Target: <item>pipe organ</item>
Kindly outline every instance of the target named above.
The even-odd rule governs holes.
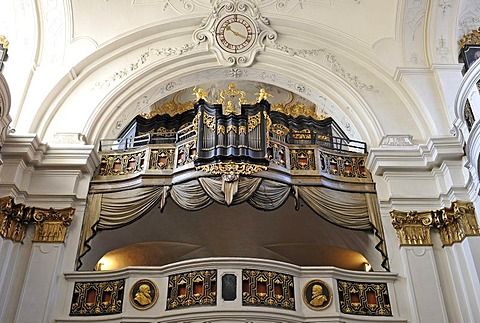
[[[197,158],[194,165],[202,165],[221,162],[240,162],[264,165],[268,165],[269,161],[267,160],[268,134],[270,129],[271,121],[269,115],[270,109],[270,105],[265,99],[255,104],[242,104],[240,108],[240,112],[234,109],[230,101],[225,110],[222,104],[210,104],[201,98],[194,106],[195,110],[194,126],[197,132]]]

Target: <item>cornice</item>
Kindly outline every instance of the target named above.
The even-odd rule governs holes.
[[[99,159],[94,149],[94,145],[73,145],[51,146],[45,143],[41,142],[37,135],[33,134],[19,135],[11,134],[6,139],[2,151],[2,156],[4,161],[11,160],[23,161],[26,166],[31,166],[44,169],[72,169],[79,170],[85,173],[93,173],[96,167],[99,163]]]
[[[367,168],[375,175],[381,175],[387,171],[394,172],[429,171],[435,167],[439,167],[444,160],[461,160],[464,155],[464,152],[459,138],[454,136],[434,137],[429,139],[426,144],[413,146],[393,146],[373,148],[370,151],[366,163]]]

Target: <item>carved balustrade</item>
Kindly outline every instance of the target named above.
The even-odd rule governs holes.
[[[291,176],[300,175],[324,176],[341,180],[354,182],[360,180],[371,181],[371,176],[365,165],[367,154],[331,150],[314,145],[309,146],[293,145],[270,138],[268,144],[266,156],[270,167]],[[101,160],[95,179],[104,181],[133,177],[143,174],[173,174],[186,169],[194,169],[194,163],[197,157],[197,147],[195,137],[175,144],[149,144],[142,148],[114,152],[110,151],[100,152]],[[196,167],[201,170],[206,167]]]

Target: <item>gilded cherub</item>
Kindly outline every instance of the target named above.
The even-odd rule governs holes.
[[[195,101],[197,102],[202,99],[206,101],[207,101],[207,97],[208,95],[205,90],[202,89],[204,88],[199,88],[197,91],[196,86],[193,90],[194,94],[192,94],[196,96],[196,97]]]
[[[258,103],[262,101],[263,100],[267,100],[269,96],[270,97],[274,97],[270,94],[268,94],[264,88],[261,88],[259,93],[254,93],[257,95],[258,95],[257,101]]]

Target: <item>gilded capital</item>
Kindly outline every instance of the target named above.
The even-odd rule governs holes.
[[[32,218],[33,213],[33,209],[26,206],[22,204],[15,204],[13,197],[9,196],[0,198],[0,236],[6,239],[9,239],[15,242],[22,242],[26,234],[27,229],[28,225]]]
[[[35,208],[33,219],[35,226],[35,230],[33,242],[64,242],[68,228],[73,220],[74,208],[55,209],[51,208],[49,209]]]
[[[418,212],[415,211],[405,212],[394,210],[390,212],[392,225],[396,230],[401,245],[415,246],[432,245],[430,230],[433,222],[432,211]]]
[[[480,230],[475,215],[475,210],[472,202],[457,201],[452,203],[451,208],[444,208],[436,212],[435,221],[435,226],[439,231],[441,240],[444,246],[449,246],[456,242],[460,242],[468,236],[476,236],[480,235]]]

